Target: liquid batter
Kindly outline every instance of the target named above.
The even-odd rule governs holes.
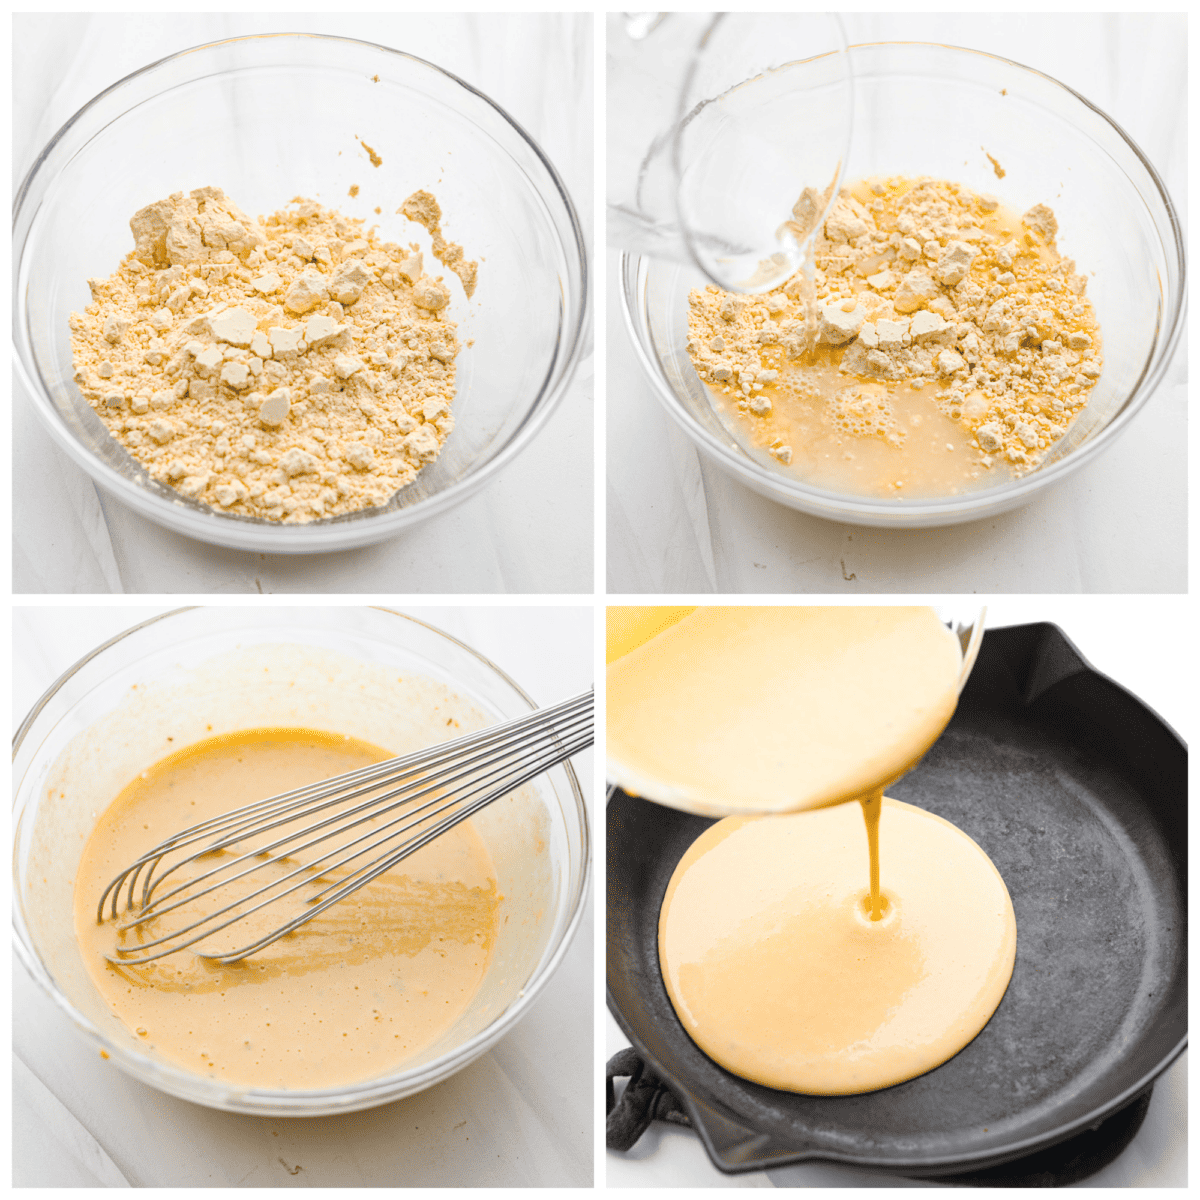
[[[962,662],[957,640],[928,607],[704,607],[696,609],[609,664],[607,680],[608,757],[643,784],[641,788],[626,788],[689,810],[720,816],[738,811],[777,812],[813,808],[855,799],[900,777],[933,743],[953,714]]]
[[[1004,995],[1014,966],[1016,922],[1004,882],[984,852],[953,824],[920,809],[885,797],[880,821],[885,863],[881,920],[871,921],[863,818],[856,803],[785,816],[726,818],[707,829],[681,859],[669,884],[660,917],[659,944],[662,971],[670,998],[687,1032],[705,1053],[735,1074],[770,1087],[808,1094],[853,1094],[890,1086],[929,1071],[957,1053],[982,1030]]]
[[[215,965],[185,950],[140,967],[116,966],[106,961],[119,936],[111,919],[98,925],[95,907],[104,888],[126,866],[169,834],[244,804],[382,760],[390,753],[356,739],[305,729],[257,729],[205,741],[170,756],[130,783],[101,817],[84,850],[75,881],[75,932],[94,984],[137,1042],[187,1070],[239,1086],[296,1089],[331,1088],[393,1072],[432,1044],[462,1016],[485,975],[497,928],[499,897],[489,853],[469,822],[463,822],[313,921],[241,962]],[[237,940],[236,927],[222,935],[238,946],[251,939],[257,923]],[[136,946],[139,935],[127,932],[121,945]],[[163,932],[154,925],[151,921],[143,940]],[[263,931],[279,922],[267,916]]]
[[[609,606],[606,611],[606,662],[610,663],[623,656],[696,611],[696,606]]]

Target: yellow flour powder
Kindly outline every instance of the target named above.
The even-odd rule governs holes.
[[[382,241],[362,223],[302,198],[267,218],[250,219],[216,187],[175,194],[137,212],[130,222],[136,245],[111,278],[89,281],[94,302],[70,317],[77,386],[108,428],[156,480],[223,511],[287,522],[304,522],[383,504],[437,457],[454,424],[456,325],[447,318],[450,289],[424,272],[420,248]]]
[[[1033,469],[1081,411],[1102,369],[1099,328],[1080,273],[1056,249],[1057,222],[1050,209],[1040,203],[1018,218],[995,199],[943,180],[892,178],[860,181],[843,189],[815,240],[815,275],[807,299],[803,272],[769,296],[736,296],[712,287],[690,293],[688,350],[699,375],[754,443],[825,486],[862,492],[948,494],[971,486],[995,465],[1014,475]]]

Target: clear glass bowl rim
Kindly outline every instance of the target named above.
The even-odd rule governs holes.
[[[583,919],[591,876],[591,837],[587,808],[574,768],[569,760],[562,763],[579,818],[582,869],[562,936],[537,976],[527,983],[521,995],[485,1029],[449,1052],[411,1072],[401,1072],[332,1089],[283,1090],[218,1087],[205,1078],[142,1057],[110,1042],[78,1011],[58,988],[31,942],[21,918],[16,843],[13,848],[14,891],[12,917],[14,950],[32,978],[87,1039],[119,1061],[140,1081],[156,1087],[155,1076],[165,1076],[180,1086],[169,1093],[205,1105],[212,1093],[230,1094],[250,1103],[213,1105],[222,1109],[252,1115],[313,1116],[355,1111],[413,1094],[449,1077],[483,1053],[518,1022],[560,965]],[[172,609],[131,626],[88,652],[57,678],[31,708],[12,739],[14,760],[37,717],[68,681],[92,661],[141,630],[202,607],[194,605]],[[418,617],[381,606],[369,607],[419,626],[448,641],[497,675],[533,710],[538,705],[502,668],[461,640]],[[21,814],[16,807],[19,796],[14,793],[14,827]]]
[[[244,35],[202,44],[159,58],[118,80],[85,103],[52,136],[38,154],[17,191],[13,205],[14,233],[21,221],[40,172],[51,151],[86,114],[124,88],[175,61],[223,46],[299,38],[340,43],[391,55],[441,75],[490,107],[527,145],[546,172],[569,224],[579,277],[576,321],[565,331],[565,352],[557,353],[549,375],[506,445],[481,467],[428,498],[391,513],[364,512],[297,525],[273,525],[217,519],[222,514],[191,510],[191,502],[178,505],[138,486],[93,456],[62,423],[34,364],[24,353],[25,310],[18,266],[26,246],[14,247],[13,294],[13,366],[42,424],[59,447],[107,491],[148,518],[197,539],[247,549],[279,553],[313,553],[355,548],[389,537],[468,498],[527,447],[564,398],[585,351],[587,325],[591,307],[589,260],[584,234],[567,187],[546,154],[523,126],[487,95],[458,76],[418,56],[361,39],[298,31]]]
[[[917,48],[986,58],[1054,85],[1101,118],[1123,140],[1144,168],[1164,208],[1174,241],[1163,249],[1168,256],[1173,248],[1179,273],[1178,296],[1166,295],[1167,312],[1171,320],[1147,369],[1121,411],[1089,441],[1059,461],[999,487],[951,500],[934,498],[906,500],[902,509],[886,502],[826,492],[769,471],[750,458],[736,454],[690,418],[642,337],[645,306],[647,259],[634,253],[621,252],[618,264],[620,303],[626,331],[655,395],[672,418],[706,454],[743,483],[764,494],[772,495],[800,510],[835,520],[892,527],[954,523],[984,517],[1025,503],[1039,491],[1065,478],[1104,451],[1150,399],[1172,360],[1183,330],[1187,304],[1186,258],[1182,230],[1177,211],[1157,170],[1133,139],[1112,118],[1078,92],[1043,72],[989,52],[945,44],[922,42],[868,42],[849,45],[849,50]]]

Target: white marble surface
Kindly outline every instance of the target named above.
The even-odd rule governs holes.
[[[615,253],[607,263],[607,505],[608,591],[615,593],[716,593],[1091,592],[1182,592],[1187,588],[1186,336],[1154,397],[1118,441],[1099,459],[1023,509],[973,524],[939,530],[885,531],[832,523],[789,510],[749,491],[704,458],[664,411],[642,375],[622,323],[615,279]],[[1186,17],[1181,14],[942,14],[842,14],[850,41],[926,40],[986,50],[1044,71],[1089,98],[1123,127],[1157,167],[1187,226]]]
[[[379,545],[355,551],[302,558],[271,557],[207,546],[160,528],[105,495],[52,444],[14,380],[14,591],[18,593],[404,593],[591,592],[593,579],[592,358],[589,350],[568,393],[536,439],[493,481],[457,507]],[[49,137],[88,100],[121,77],[167,54],[224,37],[270,31],[327,32],[402,48],[458,74],[495,100],[528,130],[557,166],[575,202],[590,247],[593,243],[593,59],[591,14],[425,14],[25,13],[14,16],[13,180],[16,187]]]
[[[126,1076],[87,1046],[15,959],[13,967],[13,1183],[19,1187],[161,1187],[590,1186],[593,1176],[595,1112],[593,922],[590,899],[578,932],[557,972],[525,1017],[494,1049],[446,1082],[413,1097],[362,1113],[307,1120],[271,1120],[209,1110],[162,1094]],[[589,607],[405,608],[486,654],[543,705],[583,690],[593,682],[593,616]],[[82,654],[161,608],[14,608],[13,728],[50,683]],[[590,806],[592,797],[592,751],[572,760]]]
[[[1188,627],[1190,606],[1185,597],[1157,599],[1150,614],[1144,601],[1123,597],[1097,597],[1083,604],[1074,599],[1055,597],[1024,597],[989,600],[988,627],[1046,621],[1057,623],[1094,667],[1139,696],[1190,743],[1195,712],[1190,686],[1177,669],[1178,647],[1168,640],[1174,632]],[[684,1186],[707,1187],[907,1187],[939,1186],[888,1175],[879,1175],[835,1164],[811,1164],[737,1176],[723,1176],[711,1163],[693,1132],[657,1122],[628,1154],[605,1152],[605,1170],[608,1187]],[[1187,1056],[1186,1052],[1157,1082],[1145,1122],[1129,1146],[1112,1164],[1076,1187],[1187,1187]],[[606,1013],[605,1058],[630,1045],[610,1013]]]

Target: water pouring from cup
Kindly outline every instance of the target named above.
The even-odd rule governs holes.
[[[728,291],[759,293],[776,289],[802,266],[805,248],[839,187],[852,131],[853,91],[845,34],[840,19],[834,14],[614,13],[608,16],[608,242],[616,248],[699,266],[712,282]]]

